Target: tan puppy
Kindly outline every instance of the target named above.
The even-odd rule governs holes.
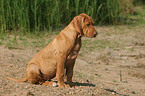
[[[87,15],[83,13],[75,17],[74,18],[69,25],[56,36],[48,45],[35,55],[29,63],[26,70],[26,77],[23,78],[19,80],[10,78],[8,76],[7,78],[15,81],[26,82],[24,81],[29,81],[29,83],[36,84],[41,84],[45,85],[45,81],[49,82],[48,81],[56,76],[56,77],[58,81],[58,85],[59,87],[63,87],[65,86],[64,79],[65,72],[66,74],[66,79],[67,83],[71,86],[73,86],[72,80],[74,64],[77,57],[79,51],[81,47],[81,37],[83,36],[94,37],[98,34],[93,26],[94,22],[93,22],[92,18]],[[66,68],[66,73],[65,71]]]

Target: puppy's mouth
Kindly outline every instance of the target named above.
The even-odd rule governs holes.
[[[95,32],[92,34],[85,34],[83,35],[91,38],[92,38],[96,37],[98,34],[99,33]]]

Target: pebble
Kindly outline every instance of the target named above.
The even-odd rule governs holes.
[[[52,86],[57,87],[58,86],[56,82],[53,82]]]
[[[112,94],[115,94],[113,91]]]
[[[26,96],[33,96],[35,95],[31,92],[27,92]]]

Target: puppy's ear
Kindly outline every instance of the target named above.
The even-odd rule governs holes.
[[[79,15],[88,19],[92,22],[93,25],[94,23],[94,22],[91,17],[84,13],[83,13]],[[85,20],[85,19],[84,18],[84,20]]]
[[[84,17],[80,16],[78,16],[73,19],[74,25],[75,28],[78,33],[82,36],[83,36],[83,31],[82,24],[84,20]]]
[[[87,17],[88,17],[88,15],[84,13],[81,13],[80,16]]]

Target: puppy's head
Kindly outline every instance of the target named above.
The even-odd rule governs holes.
[[[98,34],[93,25],[94,23],[91,17],[83,13],[77,16],[73,19],[74,25],[75,28],[78,33],[82,36],[92,37],[96,37],[97,33]]]

